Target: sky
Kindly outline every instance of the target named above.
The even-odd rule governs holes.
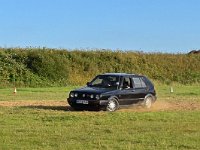
[[[6,48],[11,47],[40,47],[74,49],[100,49],[123,50],[131,50],[149,52],[180,53],[186,53],[195,49],[200,49],[200,0],[0,0],[0,47]]]

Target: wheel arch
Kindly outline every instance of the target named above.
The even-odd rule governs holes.
[[[119,98],[116,96],[110,96],[108,99],[108,101],[112,99],[116,99],[118,102],[119,104]]]

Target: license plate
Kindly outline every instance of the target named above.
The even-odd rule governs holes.
[[[76,103],[79,104],[88,104],[88,101],[86,100],[76,100]]]

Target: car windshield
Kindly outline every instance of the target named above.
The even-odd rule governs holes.
[[[90,87],[95,87],[104,88],[108,88],[117,89],[119,84],[119,76],[105,75],[100,75],[98,76],[92,80],[89,84]]]

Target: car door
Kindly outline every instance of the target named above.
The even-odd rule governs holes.
[[[119,104],[122,105],[128,105],[133,103],[133,96],[135,95],[133,95],[135,91],[133,87],[133,85],[131,77],[124,77],[122,80],[121,86],[120,88],[119,97],[118,95],[119,99]]]
[[[140,101],[143,101],[147,93],[147,87],[145,83],[142,79],[141,77],[134,77],[136,76],[132,77],[133,85],[133,87],[134,91],[132,95],[133,103],[136,103]]]

